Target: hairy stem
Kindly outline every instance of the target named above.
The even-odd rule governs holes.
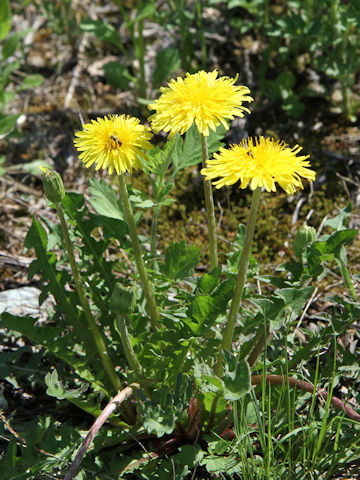
[[[154,258],[156,254],[156,237],[158,222],[160,211],[160,206],[158,205],[154,207],[151,226],[150,239],[150,254],[152,258]],[[154,263],[154,269],[158,271],[159,268],[156,260]]]
[[[125,178],[125,176],[122,172],[119,176],[120,191],[125,209],[126,220],[128,224],[129,232],[132,243],[134,256],[141,283],[147,303],[148,310],[154,327],[157,327],[160,315],[149,281],[146,269],[142,255],[140,243],[137,235],[136,226],[132,209],[129,198]]]
[[[221,350],[227,350],[231,347],[236,320],[236,317],[240,307],[244,287],[246,279],[246,275],[250,256],[251,248],[255,227],[258,207],[260,202],[261,190],[259,188],[253,191],[245,238],[239,265],[239,269],[237,277],[232,301],[221,345]],[[221,377],[223,370],[223,361],[221,351],[220,353],[215,368],[215,372],[217,376]]]
[[[204,184],[205,202],[206,212],[208,227],[209,241],[210,259],[210,269],[213,270],[218,264],[218,254],[217,245],[216,226],[215,215],[213,197],[211,181],[204,178]],[[204,135],[200,134],[201,139],[201,143],[203,164],[204,169],[206,167],[206,163],[208,159],[208,154],[207,139]]]

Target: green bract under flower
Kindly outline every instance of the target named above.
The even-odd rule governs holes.
[[[207,166],[200,171],[209,181],[221,177],[212,183],[218,188],[227,185],[231,185],[240,180],[240,188],[245,188],[249,185],[252,190],[263,187],[267,192],[276,191],[276,182],[289,194],[293,194],[298,188],[303,188],[301,177],[313,181],[316,173],[310,169],[309,155],[303,156],[296,156],[303,148],[297,145],[291,148],[281,141],[276,141],[270,138],[259,137],[254,139],[249,138],[237,145],[232,145],[230,149],[220,148],[219,153],[215,153],[212,159],[207,162]]]
[[[96,170],[108,168],[109,174],[113,174],[114,169],[118,175],[127,171],[131,173],[133,169],[141,169],[141,163],[139,157],[145,157],[143,150],[148,150],[154,147],[149,141],[152,137],[151,132],[144,126],[140,124],[140,120],[134,117],[123,115],[113,115],[109,117],[99,118],[83,125],[83,130],[76,133],[75,146],[80,153],[79,158],[85,163],[86,167],[90,167],[94,163],[96,163]]]
[[[169,86],[161,88],[162,96],[149,106],[149,110],[156,110],[156,114],[150,115],[149,120],[154,131],[158,132],[162,130],[170,133],[170,137],[177,133],[184,134],[194,123],[199,132],[205,136],[209,136],[209,129],[214,130],[221,122],[227,130],[229,128],[226,119],[232,120],[235,116],[243,117],[243,111],[250,112],[247,108],[242,106],[243,101],[252,102],[253,98],[249,96],[250,90],[245,86],[235,86],[237,78],[221,77],[217,78],[218,71],[209,72],[201,71],[192,75],[187,73],[185,79],[179,77],[170,81]]]

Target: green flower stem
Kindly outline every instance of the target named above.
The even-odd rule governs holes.
[[[77,292],[90,330],[103,366],[115,391],[118,391],[121,387],[120,381],[116,373],[113,365],[108,353],[100,331],[91,312],[90,306],[84,291],[80,274],[78,270],[76,262],[65,219],[63,209],[60,203],[56,203],[56,205],[64,238],[65,245],[67,252]]]
[[[218,264],[217,238],[216,233],[216,225],[213,198],[211,180],[206,180],[204,176],[204,183],[205,201],[206,213],[208,225],[209,240],[210,258],[210,269],[213,270]],[[208,158],[208,153],[207,140],[204,135],[200,134],[201,139],[201,143],[203,163],[203,167],[205,169]]]
[[[251,251],[251,247],[255,228],[258,207],[260,202],[261,189],[257,188],[253,192],[248,220],[243,248],[240,260],[239,269],[237,277],[232,301],[228,318],[222,340],[221,346],[221,350],[229,350],[231,347],[236,320],[236,317],[240,307],[244,287],[246,279],[246,275]],[[220,353],[215,369],[216,375],[220,377],[223,372],[223,367],[222,354]]]
[[[156,254],[156,235],[157,231],[158,221],[160,211],[160,207],[161,206],[157,205],[154,207],[151,226],[150,239],[150,254],[153,258]]]
[[[129,232],[132,243],[135,260],[140,279],[147,303],[150,316],[154,326],[157,326],[160,315],[149,281],[144,262],[142,256],[140,243],[137,235],[136,226],[129,198],[124,174],[122,173],[119,177],[120,192],[124,203],[126,219],[128,224]]]
[[[130,366],[134,372],[138,377],[143,377],[143,370],[137,358],[132,346],[129,336],[126,323],[126,315],[117,315],[116,319],[119,333],[120,334],[121,340],[124,350],[126,356]]]

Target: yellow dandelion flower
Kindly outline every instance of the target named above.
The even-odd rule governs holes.
[[[250,138],[237,145],[233,145],[228,149],[220,148],[219,153],[215,153],[212,159],[207,162],[207,166],[200,171],[209,181],[221,177],[212,184],[219,188],[225,185],[231,185],[240,180],[240,188],[246,188],[249,184],[252,190],[263,187],[269,192],[276,191],[275,182],[288,194],[293,194],[298,188],[303,189],[301,177],[313,181],[316,173],[310,168],[309,156],[296,156],[303,148],[297,145],[292,148],[282,141],[276,141],[270,138],[258,137],[254,141]]]
[[[218,77],[218,71],[207,72],[201,71],[194,74],[187,73],[185,79],[179,77],[170,81],[169,86],[160,88],[162,95],[153,104],[149,105],[149,110],[157,110],[149,118],[152,128],[155,132],[163,131],[170,132],[170,137],[177,133],[184,134],[194,123],[199,132],[205,136],[209,136],[209,128],[215,131],[220,122],[227,129],[229,128],[225,119],[233,120],[234,116],[244,117],[243,111],[250,112],[247,108],[242,106],[243,101],[252,102],[253,98],[249,96],[250,90],[245,86],[235,86],[238,76],[233,79],[228,77]]]
[[[141,168],[141,164],[139,156],[146,157],[142,150],[148,150],[154,148],[150,141],[152,135],[145,126],[141,125],[139,119],[124,115],[113,115],[109,117],[99,118],[83,125],[83,130],[75,134],[74,145],[80,153],[79,157],[86,166],[89,167],[96,162],[96,170],[108,168],[109,174],[113,174],[114,169],[118,175],[127,171],[131,173],[133,168],[134,170]]]

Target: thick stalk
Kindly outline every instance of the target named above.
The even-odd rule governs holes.
[[[151,257],[154,257],[156,253],[156,235],[157,231],[158,221],[160,210],[160,206],[158,205],[154,207],[151,226],[150,239],[150,253]]]
[[[129,336],[126,323],[126,315],[117,315],[117,323],[118,329],[125,354],[130,366],[134,372],[138,377],[143,377],[143,371],[141,366],[137,358],[132,346]]]
[[[258,207],[260,202],[261,189],[257,188],[253,192],[244,243],[239,265],[239,269],[237,277],[232,301],[228,318],[222,340],[221,346],[221,350],[227,350],[231,347],[236,320],[236,317],[240,307],[244,287],[246,279],[246,275],[250,256],[252,243],[255,227]],[[215,369],[215,372],[220,378],[223,372],[223,367],[222,354],[220,352]]]
[[[210,269],[213,270],[218,264],[217,238],[216,233],[216,225],[213,198],[211,180],[206,180],[204,176],[204,184],[205,202],[206,212],[208,227],[209,241],[210,259]],[[208,158],[208,154],[207,139],[204,135],[200,134],[201,140],[202,154],[203,164],[203,168],[205,168],[207,163]]]
[[[137,235],[136,226],[129,198],[124,174],[122,173],[119,177],[120,192],[124,203],[126,220],[128,225],[130,237],[132,242],[134,256],[141,283],[147,303],[150,316],[154,326],[157,326],[160,315],[148,278],[144,262],[142,256],[140,243]]]
[[[100,331],[91,312],[90,306],[84,291],[80,274],[77,267],[76,261],[74,256],[73,247],[69,237],[67,226],[64,215],[63,209],[60,203],[57,203],[56,205],[64,238],[65,245],[67,252],[74,280],[76,290],[78,294],[84,313],[86,319],[102,363],[105,371],[115,391],[118,391],[121,387],[120,381],[116,373],[113,365],[108,353]]]

